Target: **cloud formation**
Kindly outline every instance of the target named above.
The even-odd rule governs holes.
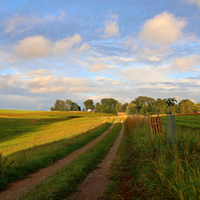
[[[191,57],[186,57],[174,59],[174,60],[171,65],[171,67],[175,70],[183,72],[193,71],[195,69],[195,65],[196,66],[200,63],[196,57],[193,57],[189,56]]]
[[[174,15],[167,12],[164,12],[160,14],[155,16],[153,19],[147,20],[142,28],[142,29],[139,36],[143,41],[151,44],[170,45],[174,43],[181,37],[182,37],[182,33],[181,31],[186,25],[186,21],[179,19],[175,18],[175,16]]]
[[[184,0],[186,1],[190,4],[196,4],[200,9],[200,1],[198,0]]]
[[[111,68],[115,68],[117,66],[110,65],[106,63],[97,63],[93,64],[93,65],[90,69],[90,71],[95,72],[97,72]]]
[[[118,17],[118,15],[111,15],[109,21],[108,19],[105,23],[105,27],[104,29],[100,28],[100,29],[96,31],[99,32],[97,31],[102,31],[105,33],[101,36],[105,38],[114,37],[118,37],[119,35],[119,29],[117,21]]]
[[[45,15],[44,18],[34,17],[30,17],[22,16],[18,14],[14,15],[14,17],[10,19],[3,22],[3,23],[6,27],[5,31],[3,32],[6,33],[17,32],[19,33],[29,29],[32,28],[38,24],[60,20],[62,20],[66,15],[66,13],[62,11],[61,11],[59,16],[51,15]]]
[[[80,43],[82,39],[80,35],[76,34],[72,37],[67,37],[61,40],[59,40],[54,44],[49,40],[41,36],[28,37],[18,42],[18,43],[15,47],[16,56],[21,59],[31,59],[44,58],[49,56],[53,54],[55,55],[60,54],[65,54],[70,51],[74,48],[74,46]],[[91,47],[86,43],[82,43],[84,44],[80,47],[73,50],[81,52],[87,50]]]

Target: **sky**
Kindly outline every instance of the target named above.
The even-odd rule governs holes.
[[[122,103],[130,102],[139,96],[147,96],[155,99],[175,97],[179,103],[182,99],[189,99],[196,103],[200,103],[200,4],[200,0],[124,0],[73,0],[0,0],[0,109],[36,110],[48,110],[53,106],[57,99],[64,100],[69,99],[77,103],[82,107],[85,100],[93,99],[94,103],[99,102],[103,98],[114,98]]]

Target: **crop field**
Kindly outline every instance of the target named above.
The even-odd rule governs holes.
[[[9,165],[13,160],[14,162],[4,175],[0,182],[0,189],[3,189],[9,183],[18,179],[25,178],[28,174],[51,164],[79,148],[83,146],[97,137],[110,126],[113,121],[112,115],[97,113],[75,112],[70,112],[26,111],[0,110],[0,151],[1,155],[0,159],[0,177],[3,170],[1,163],[6,159],[5,165]]]
[[[200,115],[175,115],[175,123],[176,125],[188,128],[200,129]],[[162,118],[161,116],[161,120],[163,124],[166,124],[167,120],[167,116],[163,116]]]

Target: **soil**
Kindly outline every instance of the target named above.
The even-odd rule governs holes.
[[[116,140],[113,146],[110,150],[109,152],[102,162],[102,163],[99,164],[99,168],[93,171],[89,174],[88,175],[84,181],[79,185],[78,192],[71,195],[71,196],[65,199],[76,200],[98,200],[102,199],[106,200],[107,199],[104,195],[104,192],[109,182],[109,168],[115,157],[122,138],[123,137],[124,127],[122,123],[122,128],[119,135]]]
[[[44,180],[48,177],[52,175],[64,166],[70,163],[76,158],[80,155],[82,154],[88,149],[98,142],[112,129],[114,124],[111,127],[100,136],[89,143],[83,147],[75,151],[66,157],[58,161],[53,165],[50,166],[46,168],[44,168],[35,173],[30,174],[28,178],[11,183],[11,184],[6,190],[2,191],[0,191],[0,200],[15,200],[19,199],[22,195],[31,190],[38,184]]]

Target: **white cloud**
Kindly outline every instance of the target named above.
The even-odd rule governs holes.
[[[36,36],[34,37],[28,37],[20,41],[15,48],[16,53],[17,57],[24,59],[33,59],[42,57],[46,57],[49,56],[51,48],[51,42],[43,37],[44,36]]]
[[[31,76],[44,75],[51,74],[54,72],[46,70],[42,68],[43,69],[33,70],[32,70],[25,74],[27,75],[24,76]]]
[[[32,28],[38,24],[54,21],[58,20],[62,20],[65,17],[66,13],[62,11],[61,11],[59,16],[47,15],[46,14],[44,18],[32,17],[20,16],[22,15],[17,14],[12,18],[3,22],[3,23],[6,27],[5,31],[3,32],[8,33],[13,32],[17,32],[19,33],[31,28]]]
[[[186,1],[190,4],[194,4],[198,6],[200,9],[200,0],[184,0]]]
[[[72,37],[68,37],[61,40],[57,41],[53,47],[53,53],[58,54],[63,54],[69,51],[70,51],[73,46],[73,45],[77,44],[81,42],[81,36],[77,34],[76,34]]]
[[[200,62],[198,58],[193,56],[188,57],[178,58],[177,58],[173,60],[172,65],[171,63],[171,67],[175,70],[180,71],[185,71],[185,72],[189,71],[193,71],[195,69],[195,65],[196,67]]]
[[[41,36],[28,37],[18,42],[19,43],[15,46],[15,50],[17,58],[24,59],[34,59],[47,57],[54,54],[54,55],[61,54],[65,54],[70,51],[74,48],[75,51],[81,52],[86,50],[89,49],[89,45],[86,44],[88,43],[83,43],[81,47],[74,47],[81,42],[81,36],[77,34],[76,34],[72,37],[67,37],[63,39],[58,41],[54,44],[49,40]]]
[[[110,65],[106,63],[97,63],[93,64],[93,65],[90,69],[90,71],[97,72],[111,68],[115,68],[117,66]]]
[[[147,21],[146,22],[142,28],[142,29],[139,36],[143,41],[151,44],[170,45],[177,41],[181,36],[182,38],[182,34],[181,30],[186,26],[186,21],[180,19],[176,19],[174,15],[167,12],[164,12],[160,14],[155,16],[154,18]]]
[[[111,15],[109,21],[108,19],[105,23],[105,27],[103,30],[102,28],[96,31],[103,31],[104,33],[104,35],[101,35],[105,38],[112,37],[118,37],[119,35],[119,30],[117,21],[118,15]]]

